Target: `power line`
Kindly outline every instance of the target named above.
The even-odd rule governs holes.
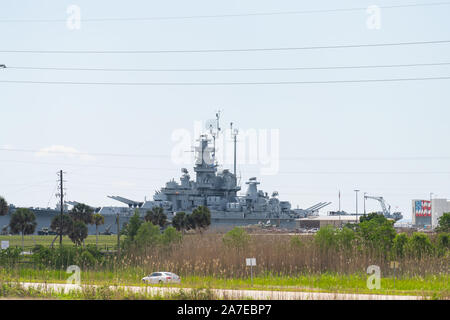
[[[330,157],[320,156],[294,156],[280,157],[279,160],[294,161],[380,161],[387,160],[391,161],[396,160],[416,160],[420,161],[429,160],[450,160],[450,156],[442,156],[426,155],[424,156],[390,156],[386,157],[372,156],[360,157],[362,156],[356,156],[348,157],[350,156],[338,157],[334,156]],[[82,156],[95,156],[118,157],[141,158],[159,158],[166,159],[171,157],[170,155],[156,154],[147,154],[113,153],[100,153],[78,152],[72,154]],[[0,147],[0,152],[14,152],[37,153],[42,152],[42,150],[34,149],[9,148]],[[46,153],[58,155],[65,155],[69,152],[49,150],[44,152]],[[154,168],[158,170],[163,168]]]
[[[401,42],[388,43],[368,44],[331,45],[321,46],[286,47],[254,48],[221,49],[201,49],[169,50],[96,50],[0,50],[1,53],[51,54],[169,54],[192,53],[220,53],[243,52],[261,52],[284,51],[310,50],[327,49],[363,48],[368,47],[404,46],[415,45],[442,44],[450,43],[450,40],[435,40],[431,41]]]
[[[367,7],[356,7],[352,8],[317,9],[296,11],[263,12],[252,12],[236,14],[197,15],[175,16],[133,17],[128,17],[119,18],[121,17],[105,18],[93,18],[81,19],[82,22],[118,22],[147,21],[170,20],[186,20],[203,19],[226,18],[253,17],[264,16],[296,15],[306,14],[329,13],[349,12],[358,11],[363,11],[367,10]],[[66,22],[68,19],[1,19],[0,23],[47,23]],[[450,5],[450,2],[435,2],[433,3],[420,3],[400,5],[378,6],[381,9],[412,8],[415,7],[422,7],[437,6]]]
[[[290,81],[268,82],[83,82],[61,81],[38,81],[16,80],[0,80],[0,83],[19,84],[32,84],[55,85],[101,85],[124,86],[222,86],[255,85],[291,85],[314,84],[333,84],[356,83],[366,83],[389,82],[419,81],[440,80],[449,80],[450,76],[443,76],[441,77],[426,77],[404,78],[380,79],[367,79],[345,80],[335,80],[313,81]]]
[[[155,158],[167,158],[167,155],[147,154],[128,154],[106,153],[97,153],[75,152],[69,152],[53,150],[48,150],[42,151],[44,150],[29,149],[9,148],[4,148],[0,147],[0,151],[15,152],[38,153],[42,152],[44,154],[56,154],[65,155],[70,154],[80,156],[100,156],[123,157],[139,157],[150,158],[148,157]]]
[[[118,72],[230,72],[253,71],[286,71],[309,70],[323,70],[346,69],[359,69],[382,68],[411,67],[440,66],[450,65],[450,62],[438,62],[434,63],[424,63],[402,64],[374,65],[341,66],[290,67],[277,67],[255,68],[187,68],[183,69],[177,68],[168,69],[156,68],[89,68],[83,67],[79,68],[73,67],[43,67],[21,66],[7,66],[7,69],[28,70],[40,70],[63,71],[95,71]]]
[[[85,164],[81,164],[77,163],[73,164],[67,163],[57,163],[45,162],[27,161],[17,160],[19,161],[0,160],[0,162],[12,163],[16,164],[19,163],[23,164],[42,165],[60,166],[71,167],[80,167],[91,168],[114,169],[119,169],[142,170],[153,170],[160,171],[164,170],[169,171],[179,171],[179,169],[170,168],[152,167],[144,167],[122,166],[109,166],[103,165]]]
[[[357,174],[355,175],[364,174],[376,175],[380,174],[387,175],[391,174],[396,175],[445,175],[450,174],[450,171],[282,171],[275,174],[278,175],[291,175],[295,174],[304,175],[308,175],[313,174],[322,175],[337,174],[335,175],[344,174]],[[87,167],[107,169],[125,169],[140,170],[175,171],[179,171],[179,169],[167,168],[143,167],[119,166],[113,166],[81,164],[74,164],[48,163],[42,162],[20,161],[10,161],[0,160],[0,162],[6,162],[23,163],[37,165],[46,165],[61,166],[63,165],[68,167],[72,166],[83,167]],[[259,170],[250,171],[255,172]]]

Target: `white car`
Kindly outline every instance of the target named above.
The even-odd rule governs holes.
[[[174,283],[179,283],[181,282],[181,278],[177,275],[173,273],[169,272],[155,272],[143,278],[142,279],[143,282],[153,284]]]

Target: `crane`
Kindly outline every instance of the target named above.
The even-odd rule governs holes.
[[[371,196],[365,195],[364,198],[367,199],[372,199],[377,201],[380,203],[382,210],[382,214],[387,218],[392,218],[396,221],[402,219],[403,217],[401,213],[399,212],[397,212],[391,213],[391,206],[385,202],[384,198],[380,196],[381,197]]]

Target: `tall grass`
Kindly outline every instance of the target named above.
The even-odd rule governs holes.
[[[242,246],[233,247],[224,243],[222,234],[201,234],[185,235],[182,242],[168,246],[157,246],[142,248],[130,248],[119,257],[115,256],[107,257],[103,262],[81,267],[83,283],[137,284],[143,276],[155,271],[169,271],[181,275],[185,286],[187,278],[192,285],[197,280],[207,283],[220,284],[226,288],[227,284],[250,286],[250,270],[245,264],[245,258],[256,258],[258,265],[252,269],[255,279],[255,285],[261,286],[277,284],[281,286],[301,286],[311,288],[365,288],[366,268],[371,265],[378,265],[381,269],[382,277],[393,277],[393,271],[390,267],[390,259],[375,248],[367,248],[356,243],[352,246],[344,248],[333,247],[321,248],[314,240],[313,236],[294,237],[283,235],[252,235],[249,242]],[[399,267],[396,271],[396,279],[403,280],[405,291],[420,285],[422,289],[432,290],[434,287],[423,285],[429,280],[441,290],[448,291],[449,252],[445,255],[427,255],[420,258],[406,255],[397,259]],[[12,278],[31,281],[38,279],[49,282],[54,280],[65,281],[69,275],[52,265],[40,266],[28,263],[4,265],[0,270],[0,278]],[[387,288],[393,286],[390,280],[385,283]],[[441,287],[447,278],[446,287]]]
[[[293,276],[304,273],[323,273],[328,272],[344,274],[364,273],[369,265],[377,265],[387,274],[394,273],[390,268],[390,259],[377,250],[356,245],[347,249],[320,248],[314,241],[312,237],[303,237],[300,244],[294,244],[290,237],[275,235],[258,235],[252,236],[250,243],[243,248],[235,248],[226,246],[222,240],[222,236],[216,234],[188,235],[180,245],[175,245],[168,249],[149,249],[144,252],[131,250],[121,261],[116,261],[115,268],[127,266],[139,267],[149,272],[155,270],[165,270],[177,272],[183,276],[211,276],[223,278],[248,277],[250,270],[245,264],[245,258],[254,257],[257,261],[257,266],[253,269],[256,275],[270,274],[274,275]],[[449,257],[429,255],[420,258],[409,256],[397,259],[401,265],[395,273],[399,276],[424,276],[432,274],[448,274]]]

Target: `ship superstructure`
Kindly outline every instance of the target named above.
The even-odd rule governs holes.
[[[182,174],[178,182],[173,179],[167,182],[165,186],[154,193],[153,200],[140,203],[119,197],[110,197],[143,211],[149,210],[156,206],[164,209],[169,218],[179,212],[191,213],[197,206],[206,206],[210,209],[212,224],[240,225],[253,224],[270,220],[285,227],[295,227],[294,219],[318,214],[318,210],[330,204],[329,202],[320,203],[307,209],[292,209],[291,202],[279,200],[277,190],[270,194],[258,189],[260,183],[255,176],[246,181],[247,189],[244,195],[237,194],[242,190],[239,186],[235,168],[234,173],[227,169],[219,170],[216,155],[215,141],[220,131],[219,122],[219,115],[217,115],[217,127],[215,131],[210,131],[211,135],[201,134],[195,149],[195,165],[193,169],[195,175],[193,179],[186,168],[181,169]],[[234,139],[237,131],[234,131]],[[236,169],[236,159],[234,166]]]

